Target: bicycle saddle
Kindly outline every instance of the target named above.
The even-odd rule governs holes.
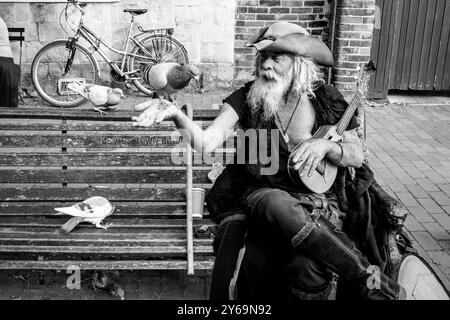
[[[143,14],[147,12],[147,9],[125,9],[122,11],[137,15],[139,15]]]

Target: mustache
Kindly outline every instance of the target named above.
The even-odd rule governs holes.
[[[281,76],[280,76],[273,71],[269,70],[259,71],[259,77],[265,79],[263,80],[276,81],[278,82],[282,80]]]

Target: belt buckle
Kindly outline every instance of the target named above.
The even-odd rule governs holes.
[[[328,206],[328,200],[324,197],[317,197],[315,194],[314,197],[313,201],[314,205],[314,208],[317,209],[326,209]]]

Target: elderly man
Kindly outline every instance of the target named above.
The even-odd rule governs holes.
[[[296,169],[302,175],[311,175],[319,162],[325,158],[340,167],[361,167],[364,159],[362,147],[357,136],[350,131],[345,132],[343,143],[338,143],[323,139],[310,139],[318,126],[337,123],[345,110],[346,104],[341,95],[332,87],[324,85],[318,65],[331,66],[333,62],[331,51],[321,41],[309,35],[306,30],[296,25],[284,22],[278,22],[261,30],[248,44],[258,50],[256,61],[256,79],[226,98],[221,113],[204,132],[173,105],[163,111],[147,110],[139,117],[135,118],[137,125],[151,125],[157,120],[172,119],[179,128],[188,131],[193,146],[199,152],[210,152],[223,143],[228,136],[227,132],[238,124],[246,130],[260,130],[278,129],[281,134],[269,136],[278,148],[279,168],[273,175],[260,174],[262,166],[258,160],[256,165],[248,161],[244,164],[229,165],[224,173],[217,180],[212,191],[229,199],[209,198],[230,206],[234,203],[243,208],[251,230],[255,230],[261,241],[288,243],[290,252],[287,264],[287,276],[293,293],[300,297],[311,296],[323,297],[329,291],[330,279],[328,269],[333,271],[353,284],[359,295],[369,299],[401,299],[405,292],[400,286],[381,273],[376,286],[371,285],[371,265],[348,237],[337,227],[341,213],[334,194],[316,195],[304,187],[295,185],[288,177],[286,162],[295,145],[303,141],[302,147],[296,150],[293,159]],[[352,119],[349,128],[356,128],[356,120]],[[317,199],[324,205],[317,211]]]
[[[6,24],[0,16],[0,107],[17,107],[18,103],[18,88],[20,80],[20,67],[14,63],[14,62],[10,46],[8,31]]]

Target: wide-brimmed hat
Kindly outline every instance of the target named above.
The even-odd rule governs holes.
[[[259,51],[268,51],[280,53],[290,53],[301,56],[310,57],[318,64],[325,66],[333,66],[333,57],[331,52],[327,46],[319,39],[310,35],[303,27],[289,22],[277,22],[269,26],[261,28],[258,32],[258,34],[250,38],[246,45],[248,47],[254,47]]]

